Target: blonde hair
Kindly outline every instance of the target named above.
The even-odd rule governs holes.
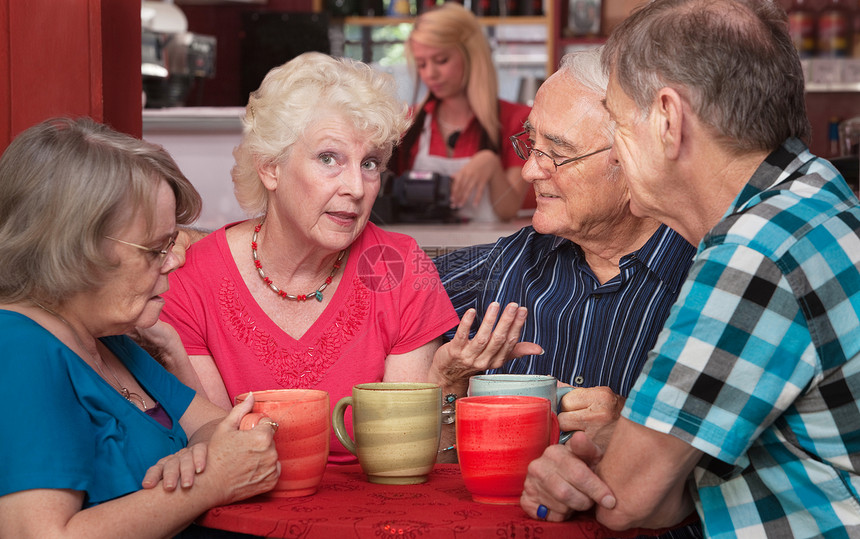
[[[14,302],[29,298],[53,305],[59,304],[73,294],[98,288],[115,265],[103,252],[104,237],[118,231],[140,212],[145,216],[149,233],[153,230],[156,185],[165,180],[176,196],[176,223],[189,224],[198,218],[202,205],[200,196],[167,152],[161,147],[115,131],[88,118],[76,119],[57,118],[47,120],[24,131],[14,139],[0,159],[0,302]]]
[[[277,163],[287,156],[291,147],[320,114],[335,112],[342,114],[344,118],[366,134],[366,138],[373,146],[387,150],[386,161],[408,125],[408,106],[398,99],[394,79],[389,75],[376,71],[366,64],[346,58],[333,58],[321,53],[312,52],[303,54],[284,64],[269,71],[258,89],[251,93],[243,121],[243,139],[234,152],[235,164],[232,170],[235,195],[242,209],[250,216],[263,215],[268,203],[268,192],[259,178],[256,165]]]
[[[478,121],[484,129],[495,149],[500,148],[500,124],[498,106],[498,78],[493,62],[489,43],[477,18],[461,5],[453,2],[447,2],[440,7],[420,15],[415,21],[409,40],[429,46],[440,48],[456,48],[463,56],[466,68],[464,75],[468,102]],[[419,82],[415,60],[410,47],[406,46],[407,60],[414,74],[417,88]]]

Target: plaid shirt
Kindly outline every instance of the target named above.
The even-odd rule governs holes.
[[[696,505],[708,536],[783,537],[844,537],[860,535],[860,407],[860,209],[857,198],[831,164],[812,155],[800,140],[790,139],[762,163],[719,224],[702,241],[687,280],[652,353],[624,408],[624,415],[635,422],[682,439],[706,454],[694,471]]]

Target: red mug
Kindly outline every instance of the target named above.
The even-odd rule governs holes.
[[[492,504],[519,504],[529,462],[541,456],[550,443],[556,443],[559,437],[558,417],[553,412],[550,401],[542,397],[493,395],[467,397],[456,400],[456,446],[463,480],[474,501]]]
[[[252,411],[244,417],[240,429],[252,428],[265,416],[279,424],[274,440],[281,466],[281,474],[276,487],[267,495],[279,497],[294,497],[311,495],[315,493],[322,479],[328,459],[330,435],[330,404],[328,392],[306,389],[284,389],[278,390],[254,391],[254,405]],[[237,404],[247,398],[246,393],[236,397]]]

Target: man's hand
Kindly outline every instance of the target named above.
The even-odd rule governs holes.
[[[476,318],[475,309],[469,309],[463,316],[453,339],[436,350],[431,369],[431,381],[439,383],[446,389],[462,394],[467,386],[469,376],[490,369],[498,368],[511,359],[525,355],[543,353],[543,349],[537,344],[518,341],[527,316],[527,309],[514,303],[509,303],[499,317],[500,305],[494,301],[488,307],[481,325],[473,338],[469,338],[470,329]]]
[[[558,416],[561,431],[581,431],[604,452],[624,405],[625,399],[619,395],[615,394],[609,387],[601,386],[589,388],[577,388],[563,396],[560,405],[561,411]]]
[[[520,503],[524,511],[534,518],[543,518],[549,521],[559,522],[567,519],[576,511],[587,511],[597,503],[608,509],[614,508],[616,503],[615,497],[609,487],[594,473],[594,468],[601,460],[603,452],[599,447],[591,442],[584,433],[576,431],[566,445],[552,444],[547,448],[542,456],[530,463]],[[540,506],[544,508],[538,515]]]

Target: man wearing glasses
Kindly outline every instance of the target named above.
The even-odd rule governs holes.
[[[521,340],[539,344],[546,353],[513,359],[488,372],[553,375],[561,381],[584,389],[565,395],[559,420],[563,430],[582,430],[599,444],[606,442],[628,394],[685,279],[695,249],[672,230],[654,220],[635,217],[630,211],[627,183],[619,168],[609,159],[613,128],[603,103],[607,80],[601,68],[599,50],[566,55],[559,70],[540,87],[523,133],[510,138],[520,157],[524,159],[523,178],[534,185],[537,203],[532,225],[493,244],[468,247],[435,259],[443,283],[460,317],[470,308],[476,309],[479,323],[492,301],[503,305],[514,302],[530,310]]]

